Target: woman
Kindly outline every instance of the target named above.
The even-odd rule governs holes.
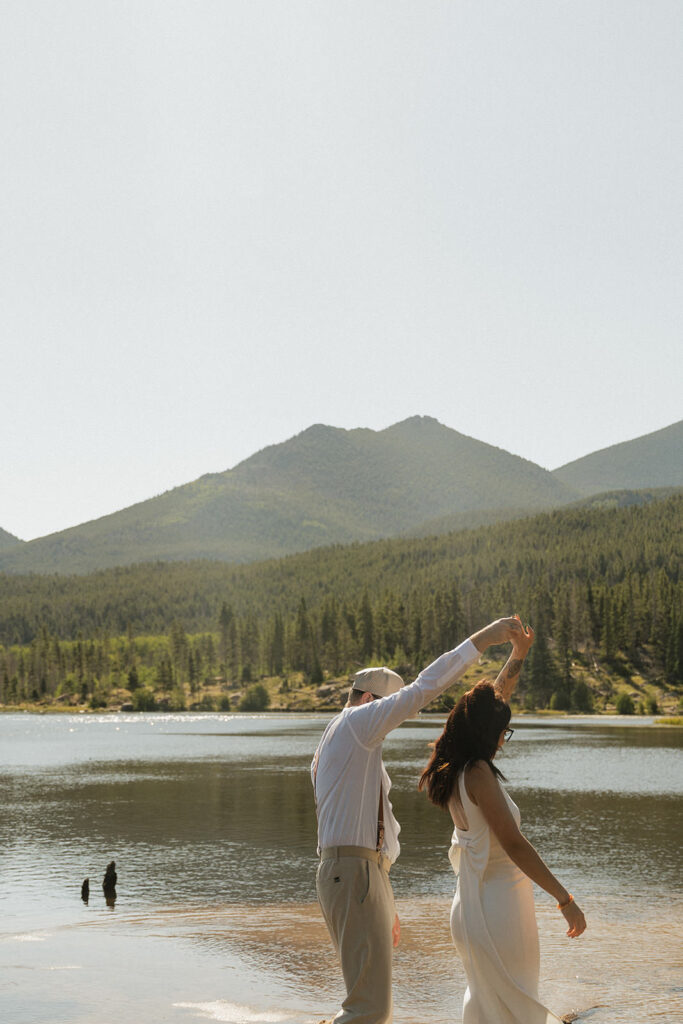
[[[504,777],[492,760],[513,731],[508,728],[511,714],[508,702],[516,684],[526,655],[535,637],[530,626],[514,641],[511,655],[494,684],[483,680],[461,698],[451,712],[419,784],[437,806],[448,809],[455,825],[449,857],[459,880],[451,912],[451,934],[467,973],[468,985],[464,999],[462,1024],[559,1024],[560,1019],[538,1002],[539,948],[531,882],[535,882],[554,898],[568,925],[567,936],[578,937],[586,928],[584,916],[569,892],[563,887],[520,831],[520,812],[499,781]]]

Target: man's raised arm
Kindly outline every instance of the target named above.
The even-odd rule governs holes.
[[[443,654],[423,670],[414,682],[401,688],[398,692],[359,706],[353,717],[352,728],[357,740],[365,746],[371,747],[382,741],[387,734],[417,712],[459,679],[489,646],[510,642],[524,633],[519,617],[509,617],[496,620],[473,635],[453,650]]]

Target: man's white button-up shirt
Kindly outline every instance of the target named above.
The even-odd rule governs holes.
[[[345,708],[326,727],[313,759],[311,770],[317,805],[319,850],[327,847],[346,845],[374,849],[376,845],[379,795],[381,778],[383,795],[384,837],[383,851],[393,863],[401,852],[398,837],[400,829],[388,798],[391,782],[382,761],[382,742],[385,736],[450,686],[479,658],[480,652],[469,639],[455,649],[442,655],[421,672],[414,682],[401,688],[397,693],[365,704]]]

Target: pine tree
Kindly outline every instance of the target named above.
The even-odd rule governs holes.
[[[227,675],[228,669],[228,660],[230,648],[231,626],[234,619],[234,613],[231,606],[228,606],[224,600],[221,606],[219,618],[219,658],[222,675]]]
[[[359,613],[359,623],[361,650],[361,656],[367,662],[371,660],[374,650],[374,618],[367,589],[363,592]]]
[[[616,654],[615,623],[615,616],[613,600],[609,592],[606,592],[601,599],[601,603],[603,608],[602,621],[601,650],[603,656],[608,664],[613,664]]]
[[[555,692],[554,706],[559,710],[568,710],[572,703],[572,690],[570,632],[569,611],[565,594],[559,600],[555,620],[555,637],[557,645],[557,653],[559,668],[558,688]]]
[[[272,632],[269,659],[269,670],[271,675],[279,676],[283,675],[285,650],[285,638],[284,625],[281,613],[279,611],[274,614],[272,625]]]

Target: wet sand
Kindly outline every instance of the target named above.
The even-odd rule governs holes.
[[[271,905],[179,906],[138,913],[121,906],[83,922],[65,922],[48,929],[0,934],[0,966],[4,969],[0,997],[3,1018],[15,1024],[49,1020],[55,1024],[137,1024],[143,1019],[151,1024],[205,1020],[233,1024],[315,1024],[337,1011],[342,993],[340,974],[316,903]],[[541,996],[558,1015],[602,1003],[579,1019],[598,1024],[643,1024],[681,1020],[681,956],[679,951],[683,912],[681,904],[654,913],[634,899],[620,907],[588,907],[589,929],[580,941],[565,938],[561,919],[550,903],[539,900],[537,907],[542,948]],[[429,897],[398,901],[403,940],[395,956],[395,1024],[456,1024],[460,1019],[465,979],[448,934],[448,903],[441,898]]]

